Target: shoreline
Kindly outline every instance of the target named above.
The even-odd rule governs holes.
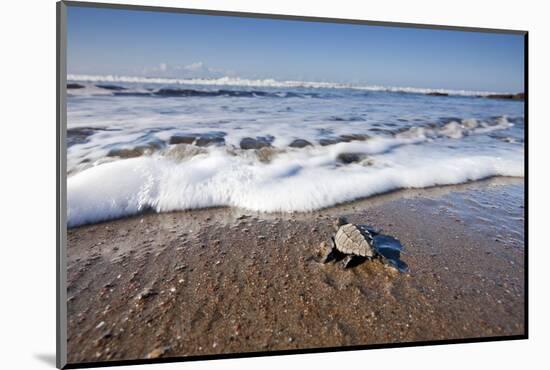
[[[490,176],[488,177],[456,184],[435,185],[421,188],[393,189],[352,200],[339,203],[329,206],[310,211],[304,211],[282,212],[279,211],[271,212],[258,211],[236,207],[226,206],[214,206],[188,209],[171,211],[162,211],[160,212],[150,209],[126,216],[87,223],[75,226],[68,226],[69,231],[93,225],[98,225],[128,219],[138,218],[143,216],[159,214],[172,214],[196,212],[204,210],[217,211],[229,210],[234,213],[254,215],[261,218],[268,218],[280,216],[284,217],[292,215],[296,216],[303,215],[307,217],[307,215],[325,212],[331,213],[334,210],[344,209],[353,204],[386,202],[391,200],[409,196],[417,192],[421,193],[426,192],[429,194],[443,194],[453,191],[459,191],[470,188],[474,188],[488,184],[505,184],[508,182],[524,182],[524,177],[506,176]]]
[[[151,213],[68,229],[68,350],[70,363],[81,362],[328,347],[433,340],[518,335],[524,334],[524,290],[523,179],[495,178],[461,185],[397,191],[308,213],[266,214],[223,207],[157,214]],[[402,258],[409,267],[408,273],[401,273],[374,260],[343,271],[338,264],[319,264],[319,245],[333,234],[332,221],[342,214],[352,222],[370,224],[399,239],[406,248]]]

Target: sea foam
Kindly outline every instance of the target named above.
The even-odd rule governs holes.
[[[219,206],[237,207],[255,211],[272,212],[306,212],[365,197],[398,189],[454,184],[496,176],[523,176],[523,162],[503,152],[499,155],[474,155],[446,153],[439,151],[437,156],[431,156],[424,146],[403,146],[401,150],[387,151],[393,143],[380,143],[374,146],[365,146],[363,151],[370,153],[385,153],[375,157],[374,165],[354,164],[339,167],[336,158],[338,153],[353,149],[360,152],[360,143],[342,143],[331,148],[321,149],[305,154],[301,151],[283,154],[266,165],[248,157],[234,156],[219,148],[213,148],[207,153],[197,155],[184,161],[177,161],[161,156],[142,157],[116,161],[93,167],[68,178],[68,227],[133,215],[148,210],[162,212]]]

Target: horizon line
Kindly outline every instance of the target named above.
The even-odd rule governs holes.
[[[67,73],[67,80],[85,82],[109,82],[132,83],[168,84],[191,85],[228,86],[241,86],[278,88],[347,89],[370,91],[403,92],[414,93],[440,93],[452,95],[473,96],[484,96],[496,94],[513,94],[524,93],[524,91],[496,91],[427,87],[404,86],[369,84],[325,81],[289,80],[280,80],[273,78],[245,78],[237,76],[209,77],[173,77],[151,76],[135,76],[112,74],[95,74]]]

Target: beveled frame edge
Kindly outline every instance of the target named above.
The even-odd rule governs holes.
[[[92,2],[66,0],[60,1],[68,6],[128,10],[160,12],[192,14],[237,17],[254,18],[280,20],[293,20],[311,22],[349,24],[379,26],[425,29],[431,29],[457,31],[507,34],[520,35],[528,34],[528,30],[503,29],[476,27],[470,27],[416,23],[384,21],[362,20],[343,18],[335,18],[312,16],[305,16],[285,14],[256,13],[250,12],[217,10],[186,8],[155,6]]]
[[[61,369],[65,367],[67,363],[67,283],[67,265],[66,261],[67,255],[67,232],[66,221],[67,217],[66,198],[66,130],[67,126],[66,91],[67,61],[66,57],[67,47],[67,30],[66,26],[67,14],[67,5],[63,2],[57,2],[56,7],[56,56],[57,60],[56,67],[56,182],[56,198],[57,202],[56,223],[56,289],[56,367]]]

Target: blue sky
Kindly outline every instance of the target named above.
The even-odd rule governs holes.
[[[156,77],[192,77],[213,78],[225,76],[236,76],[244,78],[272,78],[280,80],[307,80],[381,85],[516,92],[524,89],[523,36],[513,35],[324,23],[138,11],[132,10],[99,9],[69,6],[68,11],[68,73],[83,74],[109,74]]]

